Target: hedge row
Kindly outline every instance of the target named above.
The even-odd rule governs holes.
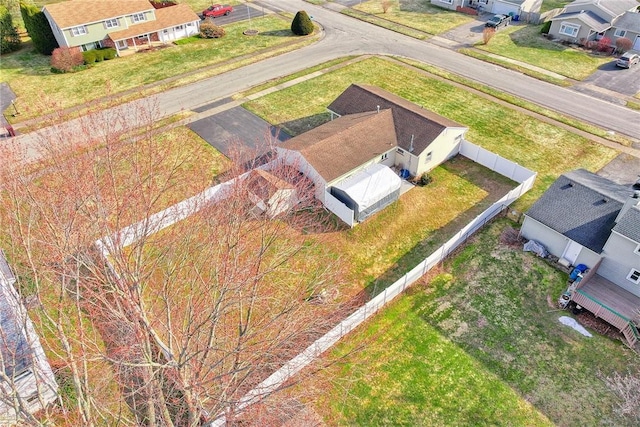
[[[83,52],[82,51],[82,55],[86,64],[89,64],[97,62],[101,62],[104,60],[108,60],[116,58],[116,49],[112,48],[102,48],[100,49],[96,49]]]
[[[54,49],[58,48],[58,44],[54,36],[48,21],[43,12],[36,6],[32,4],[21,3],[20,6],[21,13],[25,27],[32,41],[34,48],[40,53],[46,55],[51,55]]]

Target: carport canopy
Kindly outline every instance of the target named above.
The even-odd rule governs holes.
[[[362,212],[384,199],[398,191],[401,186],[401,179],[388,167],[382,164],[374,164],[367,167],[363,170],[341,182],[333,187],[341,191],[357,204],[357,211]]]

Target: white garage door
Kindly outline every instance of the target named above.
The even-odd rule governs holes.
[[[497,1],[495,1],[492,9],[492,13],[497,14],[509,15],[510,13],[515,16],[520,14],[519,7],[515,5],[510,4]]]

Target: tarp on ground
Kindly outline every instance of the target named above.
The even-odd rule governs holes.
[[[374,164],[361,171],[336,185],[331,188],[331,194],[337,198],[354,211],[356,221],[361,222],[369,216],[385,207],[394,201],[398,199],[402,181],[390,168],[382,164]]]

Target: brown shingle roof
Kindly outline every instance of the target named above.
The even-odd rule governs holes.
[[[90,23],[97,22],[116,17],[152,10],[153,8],[149,1],[145,0],[131,0],[121,1],[107,0],[103,1],[99,0],[71,0],[71,1],[49,4],[44,6],[42,10],[47,10],[58,26],[62,29]]]
[[[273,195],[280,189],[293,189],[292,185],[268,172],[260,169],[253,169],[247,178],[247,188],[253,193],[263,200],[270,200]]]
[[[155,10],[156,21],[147,21],[143,23],[134,25],[126,29],[110,33],[109,36],[114,41],[126,39],[137,36],[159,31],[163,29],[185,24],[189,22],[198,21],[201,19],[192,10],[187,4],[177,4],[177,5]]]
[[[376,112],[368,112],[343,116],[291,139],[282,144],[282,148],[299,151],[304,157],[326,181],[330,182],[370,160],[396,147],[396,136],[391,109]]]
[[[400,97],[375,86],[352,84],[335,100],[329,105],[328,109],[340,115],[351,114],[377,110],[378,106],[382,109],[392,109],[398,146],[410,152],[413,138],[413,153],[418,155],[426,149],[446,127],[463,128],[466,127],[423,108]]]

